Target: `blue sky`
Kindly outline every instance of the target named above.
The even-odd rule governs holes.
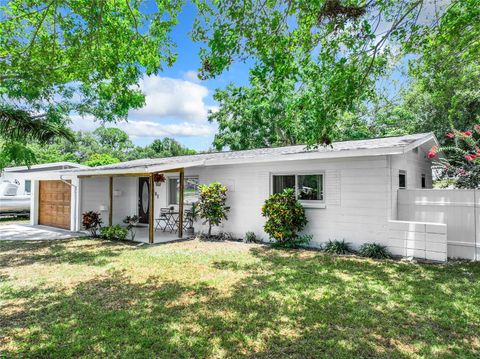
[[[172,137],[190,148],[198,150],[206,150],[211,146],[216,126],[207,122],[207,114],[209,110],[214,110],[218,107],[213,98],[214,88],[224,88],[230,81],[240,85],[248,83],[248,66],[244,64],[236,64],[230,70],[214,80],[200,81],[196,76],[200,63],[198,55],[200,45],[192,41],[189,36],[195,15],[195,8],[189,2],[184,8],[179,18],[179,23],[173,30],[172,37],[177,46],[178,59],[172,67],[165,67],[164,71],[157,76],[143,78],[140,85],[146,96],[146,106],[138,111],[131,111],[129,115],[129,123],[118,123],[116,126],[126,131],[137,145],[145,145],[151,143],[155,138]],[[94,130],[99,124],[84,118],[75,118],[72,127],[77,130]]]

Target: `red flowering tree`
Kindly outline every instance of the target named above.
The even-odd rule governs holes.
[[[467,189],[480,188],[480,124],[476,124],[472,130],[462,131],[454,130],[446,134],[446,138],[445,145],[438,147],[436,146],[432,147],[428,154],[428,158],[435,159],[434,168],[437,169],[438,174],[441,179],[454,179],[456,188],[463,188]],[[438,153],[443,153],[444,157],[440,157]]]

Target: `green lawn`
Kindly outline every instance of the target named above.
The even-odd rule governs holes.
[[[308,251],[282,251],[263,246],[229,242],[221,243],[195,241],[153,246],[137,246],[97,240],[84,239],[49,242],[0,242],[0,357],[138,357],[226,357],[278,358],[283,357],[383,357],[387,358],[454,357],[480,357],[480,264],[462,263],[443,265],[424,265],[390,261],[379,262],[351,257],[336,257]]]

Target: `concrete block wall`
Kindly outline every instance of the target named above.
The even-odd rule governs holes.
[[[438,261],[447,261],[447,225],[440,223],[419,222],[390,220],[388,223],[388,249],[395,255]]]

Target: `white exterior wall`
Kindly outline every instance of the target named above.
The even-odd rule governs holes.
[[[108,225],[109,188],[109,177],[98,177],[96,178],[86,178],[80,179],[81,184],[80,199],[81,203],[78,218],[78,224],[81,228],[82,213],[89,211],[101,212],[100,213],[104,224]],[[99,210],[103,206],[106,210]]]
[[[39,209],[39,181],[37,180],[32,180],[31,188],[30,203],[30,225],[37,225],[38,223]]]
[[[113,177],[113,189],[114,193],[113,198],[113,203],[112,224],[119,224],[123,225],[123,219],[127,216],[137,215],[138,209],[138,177]],[[108,223],[108,213],[107,211],[104,222]],[[107,180],[107,196],[108,194],[108,178]]]
[[[421,189],[421,182],[422,174],[425,174],[426,178],[426,189],[432,188],[432,172],[431,168],[432,162],[427,157],[427,152],[423,149],[420,146],[417,151],[413,150],[401,155],[394,155],[390,156],[391,178],[391,203],[392,205],[390,218],[395,219],[398,217],[397,198],[397,191],[399,188],[399,173],[401,170],[406,171],[407,178],[406,189]]]
[[[201,183],[220,182],[228,187],[228,204],[231,208],[228,221],[223,224],[221,231],[229,232],[241,238],[248,231],[252,231],[265,240],[269,237],[262,231],[265,220],[261,215],[261,206],[270,193],[270,176],[274,173],[289,173],[316,172],[325,174],[325,208],[305,208],[309,222],[303,233],[313,235],[312,246],[317,246],[330,239],[345,239],[357,247],[365,242],[373,242],[386,243],[386,236],[390,190],[388,177],[389,171],[386,156],[353,158],[291,161],[255,164],[216,166],[205,168],[195,168],[186,170],[186,176],[198,175]]]

